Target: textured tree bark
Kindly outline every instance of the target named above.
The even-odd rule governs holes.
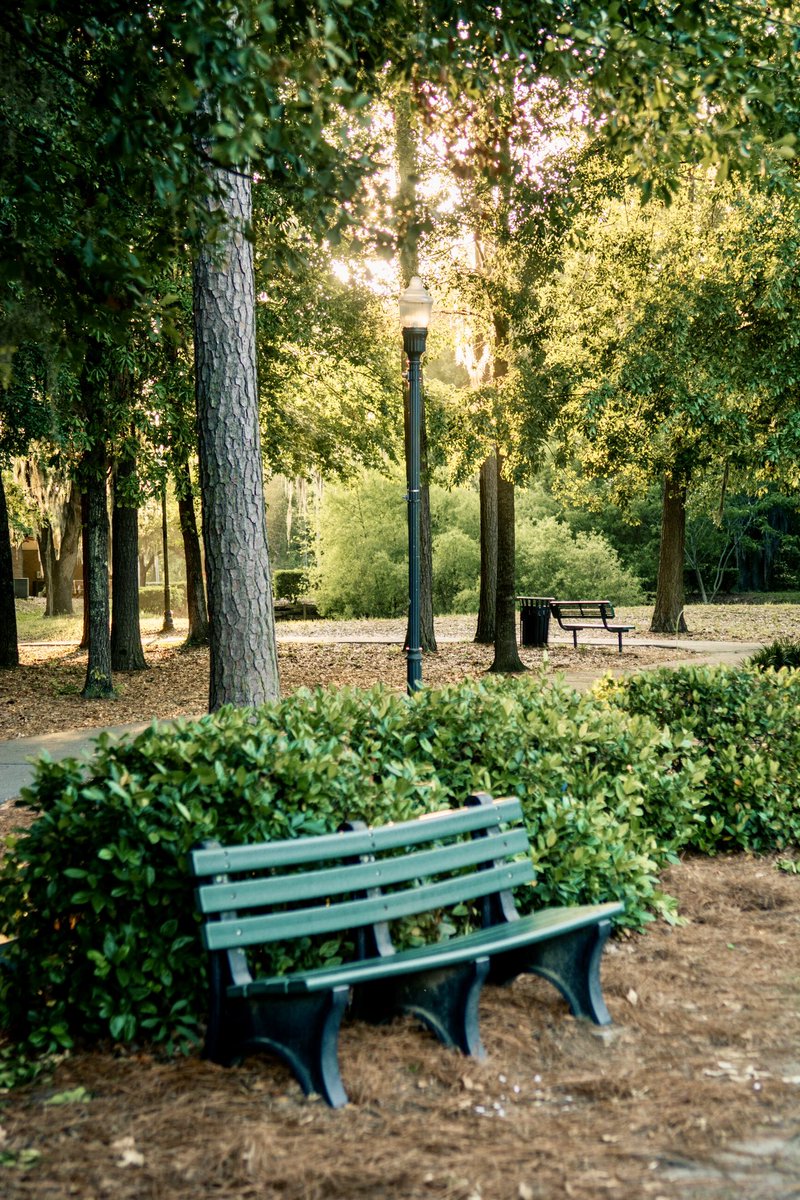
[[[188,464],[183,461],[175,464],[176,486],[178,497],[179,519],[183,542],[186,571],[186,588],[189,629],[185,647],[203,646],[209,644],[209,628],[201,551],[195,514],[194,501]]]
[[[688,631],[684,616],[684,580],[687,483],[666,475],[663,486],[661,536],[656,596],[650,631],[656,633],[680,633]]]
[[[19,666],[19,657],[14,588],[13,559],[6,498],[1,473],[0,474],[0,668],[11,668]]]
[[[106,503],[106,470],[107,462],[105,446],[98,438],[84,456],[84,488],[87,504],[86,545],[87,549],[88,589],[83,603],[88,611],[88,658],[86,679],[82,695],[86,698],[107,698],[113,694],[109,621],[108,537],[108,519]]]
[[[89,577],[88,520],[88,501],[85,491],[81,491],[81,534],[83,609],[83,621],[82,634],[79,649],[88,649],[89,641]]]
[[[279,685],[269,556],[267,543],[256,368],[253,257],[248,235],[251,218],[251,186],[248,178],[220,170],[216,172],[224,221],[217,244],[203,246],[194,265],[194,330],[200,473],[210,629],[210,673],[209,706],[211,712],[225,704],[258,705],[279,695]]]
[[[399,180],[396,202],[401,280],[403,287],[407,287],[412,277],[418,274],[418,231],[416,227],[416,183],[418,171],[416,138],[411,118],[411,97],[406,93],[396,95],[394,106],[396,152]],[[420,476],[420,644],[423,652],[436,652],[438,648],[436,644],[433,610],[433,578],[428,446],[423,385],[421,408]],[[406,460],[408,465],[409,423],[409,395],[405,372],[405,357],[401,355],[401,369],[403,373],[404,421]],[[406,646],[409,642],[409,632],[407,628]]]
[[[497,455],[493,453],[483,461],[480,470],[479,484],[480,502],[480,586],[478,618],[475,642],[482,644],[490,644],[494,641],[497,583],[498,534],[497,511]]]
[[[496,673],[520,673],[527,669],[520,659],[517,646],[516,627],[515,550],[515,508],[514,483],[503,477],[503,458],[497,454],[497,582],[495,628],[495,656],[489,671]]]
[[[139,671],[147,668],[142,646],[140,627],[138,569],[138,509],[131,504],[129,484],[135,475],[135,460],[131,454],[123,453],[116,465],[113,489],[114,500],[112,516],[112,613],[110,643],[111,669],[119,671]]]
[[[46,616],[73,615],[73,580],[81,534],[81,498],[79,485],[73,480],[63,516],[59,551],[57,553],[53,531],[48,525],[43,528],[38,538],[46,585]]]

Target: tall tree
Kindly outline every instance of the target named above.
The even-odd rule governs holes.
[[[194,268],[195,359],[203,519],[210,625],[211,664],[209,706],[212,711],[225,704],[254,705],[274,698],[280,694],[264,498],[256,369],[255,310],[252,245],[248,238],[252,212],[250,180],[232,171],[215,171],[225,223],[218,242],[200,251]]]
[[[138,491],[136,477],[135,443],[132,437],[124,441],[118,452],[112,476],[113,499],[112,522],[112,595],[110,641],[111,668],[115,671],[132,671],[143,670],[147,667],[142,646],[140,626],[138,563]],[[121,380],[121,387],[129,388],[130,380]]]
[[[593,222],[582,230],[582,245],[572,252],[554,292],[558,312],[549,357],[554,376],[561,374],[562,425],[587,478],[606,478],[614,501],[628,503],[658,480],[662,488],[661,543],[657,589],[651,631],[665,634],[683,630],[686,505],[690,489],[708,468],[744,467],[768,480],[790,469],[796,446],[795,380],[800,369],[794,335],[787,336],[787,304],[797,293],[797,200],[713,182],[706,171],[692,169],[669,207],[655,202],[642,208],[635,193],[608,205],[602,222]]]

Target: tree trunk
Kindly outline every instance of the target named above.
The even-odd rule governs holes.
[[[53,616],[53,598],[54,592],[53,585],[55,552],[54,545],[54,540],[52,528],[48,520],[41,527],[37,535],[37,541],[44,578],[45,586],[45,616]]]
[[[88,649],[89,643],[89,583],[88,510],[88,499],[84,489],[81,493],[81,534],[83,609],[83,615],[82,634],[79,649]]]
[[[416,138],[411,117],[411,99],[408,93],[398,93],[394,100],[395,142],[399,180],[396,207],[401,281],[404,289],[419,271],[416,190],[418,170]],[[424,652],[437,652],[433,612],[433,577],[428,450],[424,388],[421,397],[420,461],[420,646]],[[406,460],[408,466],[409,424],[409,396],[404,356],[401,352],[401,370],[403,377],[404,417]],[[408,646],[410,632],[407,628],[406,641]]]
[[[113,493],[114,499],[112,519],[112,611],[110,646],[112,671],[139,671],[147,668],[142,646],[140,626],[138,567],[138,509],[131,503],[131,487],[135,472],[135,460],[132,454],[123,452],[116,466]]]
[[[661,533],[656,599],[649,632],[674,634],[688,631],[684,616],[684,573],[687,483],[667,475],[663,487]]]
[[[520,659],[517,646],[516,625],[515,548],[515,502],[513,482],[503,477],[503,458],[498,453],[497,458],[497,582],[495,628],[495,657],[489,671],[496,673],[519,673],[527,669]]]
[[[200,475],[210,628],[210,674],[209,707],[212,711],[225,704],[257,705],[279,696],[279,685],[264,495],[255,350],[253,252],[247,236],[251,220],[251,183],[247,177],[217,170],[225,226],[217,243],[202,247],[194,266],[194,330],[196,393],[198,416]]]
[[[481,465],[479,482],[480,498],[480,552],[481,556],[479,610],[475,643],[490,644],[494,641],[497,585],[498,535],[497,500],[497,453],[491,453]]]
[[[52,530],[48,529],[49,537],[48,562],[42,554],[47,590],[46,616],[73,615],[73,581],[81,535],[81,497],[79,484],[73,480],[63,515],[59,551],[56,551]],[[40,537],[40,554],[43,541]]]
[[[97,439],[84,456],[87,511],[86,541],[87,547],[88,589],[83,602],[88,611],[88,659],[86,680],[82,694],[85,698],[107,698],[113,695],[109,619],[108,536],[108,520],[106,498],[106,458],[105,445]]]
[[[188,464],[184,461],[175,463],[176,483],[180,525],[183,541],[186,571],[186,591],[189,626],[188,636],[184,644],[186,648],[209,645],[209,629],[200,542],[198,534],[191,481]]]
[[[13,559],[6,498],[2,478],[0,471],[0,668],[11,668],[19,666],[19,658],[14,588]]]

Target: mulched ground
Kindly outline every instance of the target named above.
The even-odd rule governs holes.
[[[162,1062],[148,1054],[85,1053],[62,1062],[53,1077],[0,1098],[0,1192],[5,1200],[78,1197],[82,1200],[279,1200],[423,1200],[594,1200],[608,1196],[629,1200],[787,1200],[800,1194],[800,1109],[800,878],[779,871],[774,861],[741,856],[689,860],[669,870],[664,883],[678,898],[688,923],[680,929],[664,926],[611,942],[604,959],[604,989],[615,1025],[605,1031],[569,1017],[555,990],[533,977],[485,994],[480,1011],[487,1058],[481,1063],[444,1049],[410,1021],[379,1028],[347,1024],[341,1038],[342,1072],[352,1103],[337,1112],[304,1098],[284,1067],[264,1057],[227,1071],[196,1057]]]
[[[39,735],[52,732],[202,714],[208,707],[209,656],[207,650],[181,651],[177,645],[147,645],[148,671],[115,674],[116,697],[110,701],[84,700],[80,694],[86,675],[86,653],[69,646],[27,645],[20,648],[21,666],[13,670],[0,670],[0,740]],[[406,688],[406,658],[401,646],[376,643],[284,643],[279,643],[279,667],[283,694],[304,686],[326,685],[367,687],[381,681],[401,692]],[[675,651],[631,645],[620,655],[611,641],[604,647],[551,647],[545,658],[541,650],[523,650],[521,658],[530,669],[540,670],[545,660],[548,672],[575,670],[595,675],[603,671],[632,671],[653,663],[674,661]],[[437,654],[425,656],[423,668],[425,682],[434,686],[483,675],[493,660],[493,648],[467,643],[443,643]]]

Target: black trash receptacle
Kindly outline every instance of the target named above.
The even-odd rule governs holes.
[[[548,645],[550,614],[550,603],[552,598],[532,597],[519,597],[520,615],[520,645],[528,647],[544,647]]]

